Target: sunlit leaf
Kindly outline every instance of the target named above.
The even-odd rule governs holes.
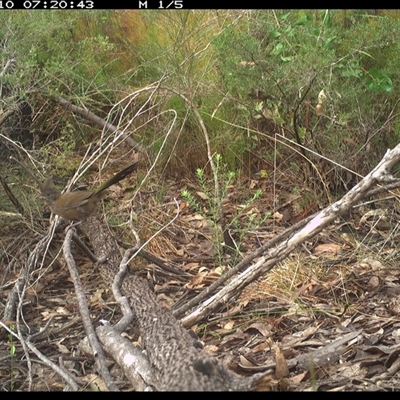
[[[271,52],[272,55],[279,55],[282,51],[284,47],[284,46],[280,41],[274,48]]]
[[[306,15],[302,17],[297,20],[294,24],[295,25],[303,25],[308,21],[308,17]]]
[[[282,35],[281,34],[279,31],[275,30],[274,30],[270,32],[270,35],[272,38],[276,38]]]
[[[372,68],[369,72],[366,84],[369,90],[373,91],[377,91],[382,90],[388,93],[392,91],[393,89],[393,84],[391,78],[386,75],[382,73],[377,69],[376,68]]]

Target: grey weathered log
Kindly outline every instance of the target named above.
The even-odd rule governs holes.
[[[103,326],[97,327],[96,332],[107,353],[112,354],[113,358],[121,368],[135,391],[149,391],[158,387],[156,380],[152,373],[152,369],[146,356],[139,348],[134,346],[127,338],[123,336],[107,323]]]
[[[140,332],[147,355],[153,368],[153,372],[159,385],[160,390],[251,390],[261,376],[246,378],[239,376],[231,371],[220,361],[205,352],[202,347],[170,312],[159,303],[154,293],[150,290],[147,282],[142,278],[132,275],[127,275],[122,283],[121,292],[130,300],[130,304],[137,317]],[[99,270],[105,281],[111,283],[115,274],[118,270],[121,257],[117,244],[110,236],[108,230],[104,228],[96,218],[91,218],[81,225],[82,229],[89,238],[98,259],[105,257],[107,261],[99,265]]]

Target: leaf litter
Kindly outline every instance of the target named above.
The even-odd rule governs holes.
[[[400,274],[395,244],[389,245],[390,230],[379,230],[370,218],[378,218],[387,225],[391,218],[383,218],[381,212],[354,216],[346,222],[346,227],[351,227],[352,234],[340,232],[340,227],[329,228],[299,249],[267,274],[248,286],[224,307],[194,328],[206,351],[224,360],[231,369],[243,376],[266,371],[271,377],[258,390],[325,391],[391,391],[400,389]],[[225,254],[223,266],[217,264],[215,249],[212,245],[212,225],[186,205],[173,225],[158,238],[152,241],[147,249],[167,263],[188,273],[186,283],[162,273],[158,266],[146,262],[135,272],[143,275],[151,282],[162,302],[171,305],[186,301],[213,283],[229,266],[232,256]],[[32,327],[44,327],[46,319],[53,318],[51,327],[44,337],[36,342],[39,349],[52,359],[62,357],[64,363],[88,390],[101,390],[102,384],[98,379],[91,356],[83,350],[80,344],[85,336],[81,326],[67,269],[56,262],[49,271],[31,289],[31,294],[24,310],[26,323]],[[82,260],[81,273],[94,325],[102,318],[116,323],[121,315],[109,289],[89,264]],[[271,217],[260,226],[248,231],[240,244],[242,255],[252,251],[285,227],[290,221]],[[35,365],[32,390],[62,390],[64,385],[60,378],[46,367]],[[243,213],[243,219],[232,233],[237,239],[249,216],[255,214],[261,221],[264,210],[270,209],[271,199],[267,190],[261,198],[252,203],[251,210]],[[13,364],[14,386],[19,390],[26,388],[27,369],[22,360]],[[231,188],[229,203],[224,203],[224,214],[234,215],[237,210],[235,199],[241,194]],[[1,384],[7,386],[10,364],[4,360],[0,368]],[[123,380],[118,367],[114,366],[112,370],[121,390],[129,390],[129,384]],[[0,355],[7,358],[11,343],[4,337],[0,343]],[[16,361],[24,354],[20,345],[16,342]],[[168,203],[177,193],[167,191],[164,200]],[[133,328],[125,334],[133,340],[138,339]],[[137,218],[147,220],[151,217],[144,212]],[[9,287],[5,286],[3,299],[8,295]],[[301,212],[301,207],[296,205],[292,208]]]

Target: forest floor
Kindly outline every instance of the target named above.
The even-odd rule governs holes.
[[[206,351],[222,360],[235,372],[244,375],[270,370],[273,390],[310,391],[391,391],[400,389],[400,279],[398,248],[395,232],[398,225],[393,211],[387,216],[387,208],[359,209],[333,227],[329,227],[247,288],[222,309],[197,326],[192,327],[203,343]],[[236,263],[233,252],[219,252],[214,245],[213,226],[204,209],[196,211],[180,197],[182,189],[196,190],[189,182],[168,183],[157,202],[148,200],[155,195],[150,191],[140,199],[142,207],[137,209],[139,226],[149,226],[149,221],[160,228],[176,211],[173,199],[179,199],[180,207],[178,218],[147,246],[146,250],[161,259],[169,266],[188,272],[186,279],[181,279],[151,263],[138,258],[133,267],[134,271],[144,276],[153,287],[160,301],[168,308],[176,307],[194,296],[217,279],[228,268]],[[92,357],[85,352],[82,341],[85,336],[81,323],[73,286],[62,255],[40,275],[26,294],[25,323],[31,327],[43,327],[52,316],[52,326],[46,339],[34,343],[38,349],[55,362],[59,362],[90,390],[103,389],[101,381],[93,369]],[[279,233],[301,216],[304,205],[299,205],[298,196],[291,194],[289,186],[275,194],[266,180],[243,180],[241,187],[230,187],[224,202],[224,212],[234,242],[240,251],[239,260]],[[109,287],[104,283],[91,262],[76,250],[81,280],[84,285],[93,323],[97,325],[101,318],[115,323],[121,315]],[[27,390],[28,383],[26,359],[21,344],[8,338],[0,340],[0,387],[4,390]],[[32,363],[32,390],[62,390],[65,384],[56,373],[40,363]],[[110,359],[110,369],[122,391],[130,389],[116,365]],[[19,274],[10,272],[4,279],[2,299],[4,305],[13,280]],[[264,193],[245,208],[244,196],[258,186]],[[270,205],[278,198],[283,207],[273,210]],[[133,329],[125,335],[134,341],[138,340]],[[143,240],[151,234],[143,228],[139,233]],[[62,244],[63,235],[59,233],[56,244]],[[113,191],[111,198],[120,194]]]

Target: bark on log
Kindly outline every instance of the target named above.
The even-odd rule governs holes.
[[[150,290],[146,281],[134,275],[126,275],[122,284],[121,291],[127,297],[136,316],[143,342],[160,390],[204,390],[208,391],[225,390],[251,390],[258,382],[262,378],[262,374],[248,378],[241,377],[226,368],[224,364],[204,351],[201,346],[183,327],[170,311],[160,305],[154,293]],[[107,261],[99,266],[99,270],[105,281],[111,284],[114,276],[118,271],[121,258],[116,242],[109,235],[109,231],[104,228],[96,218],[92,218],[80,226],[90,240],[98,258],[106,257]]]

